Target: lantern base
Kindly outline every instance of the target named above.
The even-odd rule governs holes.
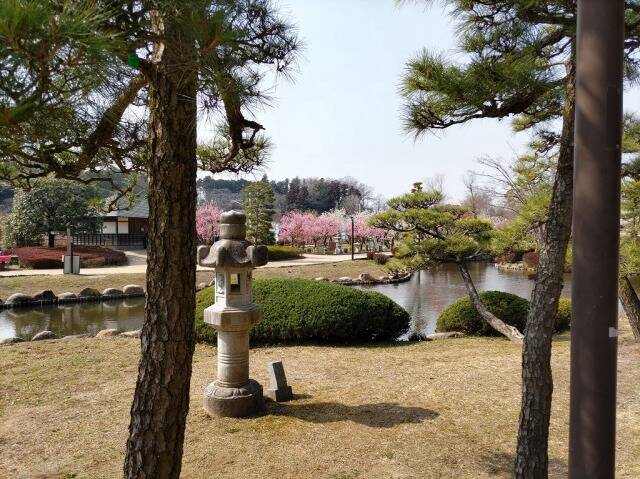
[[[251,378],[246,385],[234,388],[220,386],[217,380],[207,386],[204,392],[204,408],[207,413],[212,416],[227,417],[243,417],[250,416],[264,410],[263,387],[256,381]]]

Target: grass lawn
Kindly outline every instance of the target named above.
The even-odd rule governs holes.
[[[65,292],[77,292],[86,287],[93,287],[101,291],[108,287],[121,288],[128,284],[136,284],[144,286],[146,282],[146,275],[142,273],[129,273],[125,274],[85,275],[27,276],[0,277],[0,298],[5,299],[12,294],[17,292],[32,294],[50,288],[56,295]],[[358,260],[314,265],[287,267],[261,268],[255,271],[254,278],[281,278],[285,277],[310,279],[322,276],[329,278],[338,278],[344,276],[356,277],[361,273],[368,273],[374,276],[379,276],[385,274],[381,266],[370,260]],[[197,272],[196,283],[212,281],[213,272]]]
[[[518,418],[520,390],[520,349],[501,338],[465,338],[445,341],[363,347],[325,347],[321,346],[257,348],[251,351],[252,377],[267,384],[267,361],[282,359],[297,399],[288,403],[270,404],[264,415],[248,419],[210,418],[202,411],[202,390],[215,376],[215,348],[201,344],[196,349],[183,463],[183,478],[262,478],[266,477],[348,479],[400,478],[463,478],[510,477]],[[140,344],[130,339],[84,339],[67,341],[26,343],[0,348],[0,471],[0,477],[67,477],[105,478],[120,477]],[[640,478],[640,396],[636,385],[640,370],[640,344],[632,343],[628,326],[623,319],[619,371],[617,478]],[[555,389],[550,438],[551,478],[566,477],[567,465],[569,342],[566,335],[555,340],[553,358]]]

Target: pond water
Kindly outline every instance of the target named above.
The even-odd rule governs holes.
[[[144,315],[144,298],[129,298],[122,300],[117,300],[59,305],[50,305],[33,308],[20,308],[8,309],[0,311],[0,339],[15,336],[28,340],[40,331],[49,330],[60,336],[88,333],[94,334],[103,329],[115,328],[123,330],[135,330],[141,327]]]
[[[135,330],[141,327],[144,314],[144,298],[132,298],[123,300],[46,306],[35,308],[17,308],[0,311],[0,339],[17,336],[27,340],[40,331],[50,330],[60,336],[87,333],[94,334],[103,329],[114,328],[122,330]],[[444,265],[414,274],[410,281],[395,285],[360,286],[357,288],[379,291],[392,299],[407,310],[412,318],[412,330],[428,334],[434,332],[437,318],[446,306],[467,294],[460,273],[455,265]],[[477,263],[470,265],[470,271],[478,290],[499,290],[509,292],[529,299],[534,283],[526,274],[519,272],[507,272],[499,270],[491,264]],[[563,296],[570,296],[570,279],[567,274]]]
[[[389,297],[409,312],[412,318],[411,330],[428,334],[435,332],[437,318],[448,305],[460,298],[467,296],[467,291],[457,266],[453,264],[446,264],[427,270],[423,270],[413,275],[410,281],[404,283],[366,286],[358,286],[359,289],[372,290],[377,291]],[[478,291],[496,290],[508,292],[529,299],[535,283],[525,272],[511,271],[503,271],[488,263],[471,263],[468,268]],[[565,285],[562,293],[562,297],[570,297],[570,275],[566,274],[564,279]]]

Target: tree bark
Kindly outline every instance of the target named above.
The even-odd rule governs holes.
[[[619,298],[622,304],[631,327],[636,341],[640,341],[640,300],[632,284],[628,275],[622,276],[619,281]]]
[[[186,6],[181,12],[163,19],[154,18],[154,27],[164,40],[162,46],[156,45],[155,51],[161,52],[149,77],[149,108],[150,112],[148,181],[150,210],[148,238],[147,299],[141,339],[142,350],[134,399],[132,405],[124,473],[125,478],[178,478],[180,474],[185,425],[188,410],[192,359],[195,341],[194,332],[196,250],[195,225],[196,187],[197,58],[191,31],[185,19],[191,18]]]
[[[571,228],[573,184],[574,120],[575,102],[575,67],[572,57],[567,68],[565,104],[563,114],[563,122],[557,168],[544,236],[544,243],[541,249],[538,270],[525,330],[522,358],[522,398],[514,473],[514,478],[539,479],[548,477],[548,434],[553,386],[551,366],[551,352],[555,318],[562,288],[566,254]]]
[[[466,265],[464,262],[460,262],[458,265],[467,290],[472,303],[480,315],[489,325],[512,341],[518,344],[522,344],[523,336],[521,332],[516,327],[508,325],[491,313],[482,302],[476,289],[470,274]]]

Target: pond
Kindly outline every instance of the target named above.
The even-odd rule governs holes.
[[[446,264],[427,270],[423,270],[413,275],[410,281],[404,283],[367,286],[357,286],[361,289],[377,291],[389,297],[408,311],[412,318],[411,330],[427,334],[435,332],[437,318],[447,306],[462,297],[467,296],[467,291],[457,266],[453,264]],[[508,292],[529,299],[534,286],[534,282],[527,273],[516,271],[504,271],[489,263],[471,263],[469,267],[470,272],[478,291],[496,290]],[[562,297],[570,297],[570,276],[568,273],[565,277],[565,286],[562,293]]]
[[[60,336],[87,333],[94,334],[103,329],[114,328],[122,330],[135,330],[141,327],[144,314],[144,298],[130,298],[130,299],[101,302],[46,306],[35,308],[19,308],[0,311],[0,339],[17,336],[27,340],[40,331],[50,330]],[[358,286],[359,288],[379,291],[392,299],[407,310],[412,317],[412,330],[428,334],[434,332],[437,317],[449,304],[466,295],[466,290],[456,265],[444,265],[439,267],[415,273],[409,282],[393,285]],[[501,290],[529,298],[534,284],[525,273],[517,272],[507,272],[497,269],[492,264],[476,263],[470,266],[470,271],[478,290]],[[563,296],[570,296],[569,276],[567,274]]]
[[[33,308],[21,308],[7,309],[0,311],[0,339],[15,336],[28,340],[40,331],[49,330],[60,336],[88,333],[94,334],[103,329],[114,328],[124,330],[135,330],[141,327],[144,315],[144,298],[126,298],[128,299],[58,305],[50,305]]]

